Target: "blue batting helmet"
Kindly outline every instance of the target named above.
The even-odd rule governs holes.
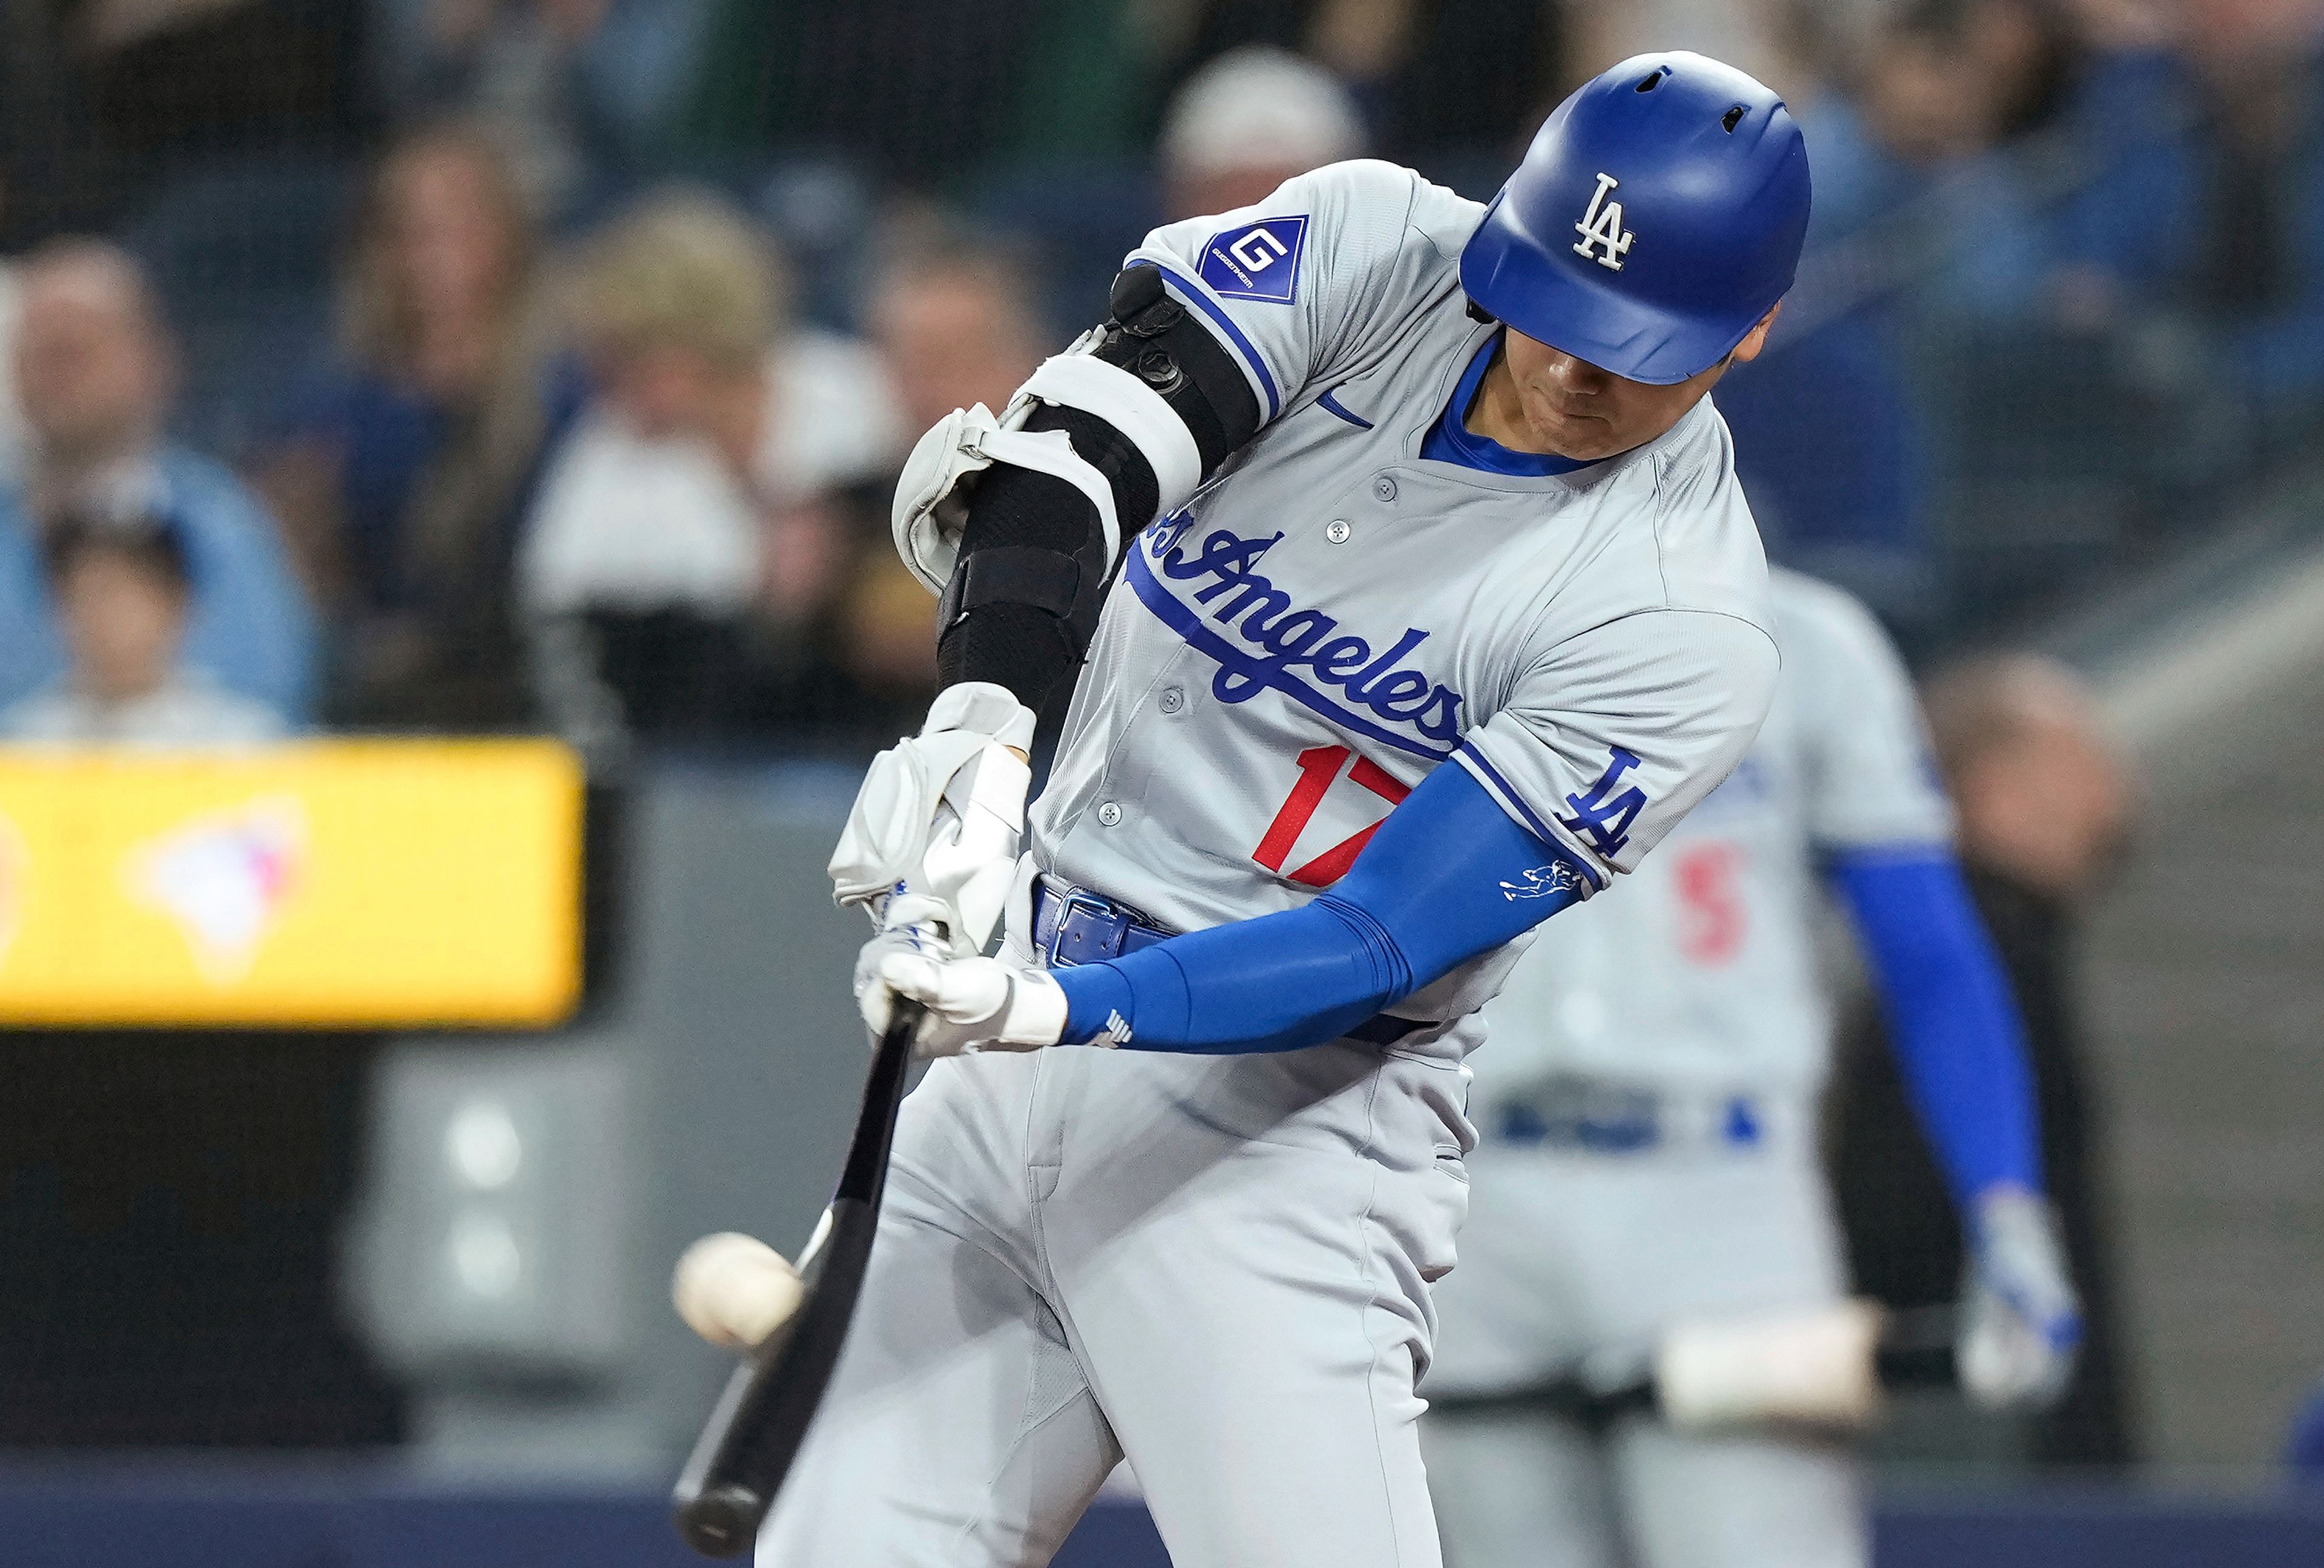
[[[1629,59],[1583,85],[1552,113],[1461,254],[1460,281],[1474,304],[1515,329],[1622,377],[1659,385],[1680,382],[1720,362],[1792,285],[1810,212],[1810,175],[1801,133],[1780,98],[1748,74],[1697,54],[1670,51]]]

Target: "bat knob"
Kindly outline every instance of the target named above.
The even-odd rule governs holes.
[[[696,1553],[720,1559],[738,1555],[751,1547],[764,1516],[764,1500],[749,1489],[736,1483],[714,1488],[681,1506],[677,1521],[680,1534]]]

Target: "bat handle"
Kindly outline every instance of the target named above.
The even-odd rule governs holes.
[[[687,1543],[699,1554],[715,1558],[735,1557],[752,1545],[767,1511],[768,1500],[741,1483],[730,1482],[715,1488],[690,1500],[679,1512],[678,1522]]]

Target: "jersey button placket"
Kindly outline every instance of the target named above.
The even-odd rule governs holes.
[[[1124,816],[1124,809],[1118,801],[1108,800],[1098,806],[1095,816],[1101,826],[1111,828],[1120,825]]]
[[[1371,492],[1375,500],[1384,504],[1395,503],[1398,493],[1397,482],[1390,475],[1381,474],[1375,477],[1371,484]]]
[[[1177,686],[1171,686],[1162,689],[1157,700],[1157,706],[1163,714],[1172,715],[1178,714],[1185,706],[1185,699],[1184,688]]]

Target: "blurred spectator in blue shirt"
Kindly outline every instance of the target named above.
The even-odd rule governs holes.
[[[37,250],[24,263],[13,372],[32,445],[18,490],[24,503],[0,521],[14,540],[0,555],[0,598],[21,609],[0,623],[0,701],[21,696],[62,672],[67,652],[38,578],[39,541],[49,521],[70,512],[108,518],[165,513],[181,528],[196,587],[189,607],[185,655],[227,687],[296,719],[307,713],[315,661],[315,631],[309,604],[290,566],[273,521],[227,469],[165,438],[164,421],[175,384],[174,349],[137,263],[115,246],[89,240],[68,240]]]
[[[275,508],[337,633],[328,707],[342,723],[473,728],[527,724],[536,706],[512,601],[510,569],[518,525],[537,483],[544,452],[580,400],[574,376],[558,371],[540,306],[537,226],[505,161],[485,136],[465,127],[424,131],[388,150],[371,178],[343,268],[342,347],[339,362],[294,390],[280,428],[260,450],[253,478]]]
[[[49,525],[43,549],[46,574],[69,658],[69,670],[50,687],[0,713],[0,739],[58,743],[196,746],[258,742],[278,737],[284,728],[281,715],[264,705],[228,690],[180,658],[194,585],[183,531],[166,516],[131,516],[112,520],[67,513]]]
[[[1810,246],[1874,242],[1864,262],[1849,269],[1849,285],[1898,296],[1920,310],[1986,318],[2024,311],[2036,299],[2043,272],[2040,230],[2019,171],[2002,149],[2008,129],[2023,125],[2055,73],[2059,40],[2030,21],[2024,0],[1916,0],[1872,23],[1844,75],[1846,92],[1819,95],[1800,116],[1817,183]]]

